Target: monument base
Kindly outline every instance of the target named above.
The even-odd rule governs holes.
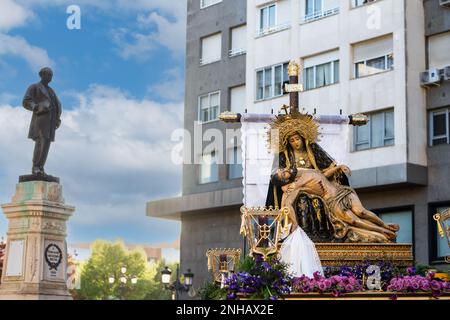
[[[62,195],[62,188],[60,184],[54,182],[40,181],[31,181],[17,184],[16,193],[12,199],[12,203],[1,206],[9,222],[8,228],[5,259],[0,288],[0,300],[68,300],[72,298],[68,291],[66,283],[67,269],[66,223],[76,208],[65,205]]]
[[[0,300],[73,300],[65,285],[59,284],[54,285],[48,284],[15,284],[9,283],[1,286],[0,293]]]
[[[352,266],[369,261],[383,261],[390,262],[399,267],[409,267],[414,265],[413,253],[411,244],[376,244],[354,243],[316,243],[315,245],[323,266],[328,267]]]
[[[19,176],[19,183],[28,182],[38,181],[51,182],[60,183],[60,179],[57,177],[45,174],[46,175],[40,174],[32,174],[30,175],[25,175]]]

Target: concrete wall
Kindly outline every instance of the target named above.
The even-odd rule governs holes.
[[[241,25],[246,23],[246,1],[240,0],[225,0],[217,4],[200,10],[200,0],[188,0],[186,76],[186,87],[184,121],[184,126],[191,134],[194,142],[194,121],[198,121],[198,100],[201,95],[220,90],[220,112],[227,111],[230,105],[229,88],[245,84],[245,64],[246,56],[242,55],[230,58],[228,54],[230,47],[231,28]],[[219,172],[219,182],[199,186],[199,165],[187,164],[183,166],[183,195],[206,192],[223,189],[239,187],[242,183],[240,179],[234,180],[228,180],[227,165],[220,165]],[[217,62],[200,66],[201,41],[203,37],[217,33],[222,32],[222,59]],[[226,128],[238,128],[238,124],[230,127],[219,121],[215,121],[203,125],[203,132],[214,127],[224,133]],[[194,153],[193,145],[186,145],[186,148],[191,148],[192,162],[201,155]],[[203,142],[204,147],[209,143]],[[202,138],[196,138],[197,142]]]
[[[450,184],[448,178],[450,174],[450,145],[440,145],[436,146],[428,147],[427,153],[428,157],[428,166],[429,186],[427,192],[428,203],[450,203]],[[425,34],[428,37],[450,31],[450,8],[446,7],[441,7],[438,0],[424,0],[423,3],[425,11]],[[450,107],[450,81],[442,82],[441,86],[427,89],[427,95],[425,112],[441,108]],[[434,235],[424,232],[423,236],[427,235],[429,240],[434,242]],[[427,216],[431,221],[431,216],[436,212],[428,212]],[[448,57],[448,64],[450,67],[450,54]],[[426,68],[431,67],[427,61]],[[448,45],[450,51],[450,42]]]
[[[423,4],[425,9],[425,17],[426,21],[425,26],[425,31],[427,37],[431,35],[441,33],[450,30],[450,8],[441,7],[439,4],[439,0],[423,0]]]
[[[211,280],[207,267],[207,262],[206,253],[208,249],[223,248],[239,248],[243,251],[244,239],[239,235],[240,227],[240,213],[239,206],[235,206],[220,210],[211,210],[205,214],[198,214],[188,216],[182,219],[181,244],[181,264],[184,272],[188,267],[195,273],[194,284],[196,288],[200,287],[206,279]]]
[[[198,96],[212,91],[221,90],[221,111],[225,111],[229,105],[228,88],[247,83],[247,105],[249,112],[266,113],[288,102],[288,96],[255,103],[256,91],[256,69],[285,62],[295,58],[303,58],[339,48],[340,64],[340,83],[302,93],[300,98],[301,106],[311,113],[315,107],[320,114],[335,114],[341,109],[346,113],[366,112],[395,106],[395,146],[352,153],[352,136],[346,147],[349,153],[349,165],[355,170],[352,185],[357,188],[363,204],[370,210],[383,210],[401,208],[411,208],[413,214],[415,259],[422,264],[430,263],[430,247],[433,241],[430,203],[450,202],[450,185],[447,180],[450,173],[450,145],[427,147],[427,110],[450,106],[450,83],[427,90],[420,87],[419,73],[427,68],[426,37],[450,30],[450,10],[440,7],[437,0],[413,0],[384,0],[358,8],[351,8],[349,0],[339,0],[340,14],[309,23],[301,23],[304,1],[284,0],[279,2],[278,23],[291,22],[291,28],[262,37],[256,35],[259,17],[258,8],[271,2],[263,0],[248,0],[248,13],[245,17],[246,1],[228,0],[204,10],[199,10],[199,1],[188,0],[188,22],[185,127],[192,132],[194,122],[197,118]],[[239,205],[182,214],[181,254],[182,272],[191,267],[195,275],[195,286],[199,287],[208,276],[205,252],[211,248],[243,248],[243,240],[239,233]],[[395,70],[361,79],[353,79],[353,65],[352,44],[392,33],[394,45]],[[216,190],[241,187],[241,180],[227,181],[226,165],[220,168],[220,182],[206,185],[198,185],[198,167],[185,165],[183,177],[183,195],[203,193]],[[200,67],[200,38],[218,31],[223,31],[222,61]],[[247,57],[228,58],[229,40],[229,28],[240,24],[248,21],[247,44]],[[220,122],[205,124],[203,129],[216,128],[222,131],[231,127]],[[375,11],[381,18],[381,22],[377,28],[368,27]]]

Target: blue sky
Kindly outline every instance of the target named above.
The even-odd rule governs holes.
[[[66,202],[78,208],[69,223],[69,243],[90,242],[98,238],[113,240],[120,238],[129,243],[157,244],[179,239],[180,223],[146,218],[145,205],[148,200],[179,196],[181,192],[181,168],[168,161],[174,142],[170,141],[171,132],[182,126],[184,87],[184,59],[186,0],[38,0],[0,0],[0,203],[9,202],[19,175],[30,172],[33,143],[26,138],[31,114],[21,107],[21,101],[26,88],[39,80],[37,73],[40,68],[49,65],[54,69],[54,81],[50,84],[56,91],[63,105],[63,124],[50,151],[45,171],[61,178]],[[66,12],[68,5],[78,5],[81,9],[81,30],[67,30],[66,21],[69,16]],[[0,216],[0,235],[6,234],[6,220]]]

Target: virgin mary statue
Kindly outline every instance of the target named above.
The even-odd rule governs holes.
[[[281,257],[284,262],[290,265],[291,271],[295,276],[311,276],[316,272],[322,273],[321,263],[313,241],[306,230],[314,236],[315,232],[326,231],[326,235],[335,241],[351,242],[386,243],[395,241],[396,233],[399,229],[398,225],[388,225],[372,212],[364,208],[356,192],[348,186],[348,180],[347,175],[352,173],[346,165],[337,165],[325,151],[317,145],[318,135],[318,125],[312,116],[294,111],[287,115],[279,116],[271,125],[268,134],[270,148],[275,154],[275,158],[266,206],[285,207],[290,210],[290,234],[284,239],[281,249]]]
[[[284,207],[283,199],[285,188],[293,183],[300,169],[311,169],[323,171],[337,166],[335,162],[316,142],[318,135],[318,126],[312,116],[293,111],[288,115],[278,116],[271,125],[268,134],[269,143],[271,150],[275,155],[266,203],[266,207]],[[312,277],[315,272],[323,273],[321,263],[313,241],[318,242],[331,242],[334,238],[333,228],[326,213],[326,205],[321,198],[306,192],[301,192],[291,207],[290,218],[291,233],[283,242],[281,249],[281,255],[282,261],[288,264],[291,272],[295,277],[304,275]],[[336,181],[348,186],[348,178],[343,173],[336,173]]]
[[[337,166],[335,162],[317,143],[318,131],[318,125],[310,115],[305,115],[295,111],[290,115],[278,116],[271,126],[268,134],[271,151],[275,154],[266,202],[266,207],[281,207],[283,195],[283,187],[294,182],[299,168],[324,171]],[[320,198],[302,191],[294,205],[296,220],[298,224],[315,243],[339,242],[334,237],[332,226],[326,213],[326,206]],[[348,179],[345,174],[338,172],[334,177],[337,182],[345,186],[349,185]],[[279,175],[280,170],[287,170],[290,174]]]

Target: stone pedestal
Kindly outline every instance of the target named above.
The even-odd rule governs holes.
[[[0,300],[16,299],[25,300],[71,300],[72,298],[67,289],[66,283],[67,265],[66,223],[74,211],[74,207],[65,205],[62,193],[62,187],[59,183],[42,181],[32,181],[18,183],[11,203],[2,205],[3,210],[9,222],[7,235],[6,252],[2,275],[2,281],[0,287]]]

